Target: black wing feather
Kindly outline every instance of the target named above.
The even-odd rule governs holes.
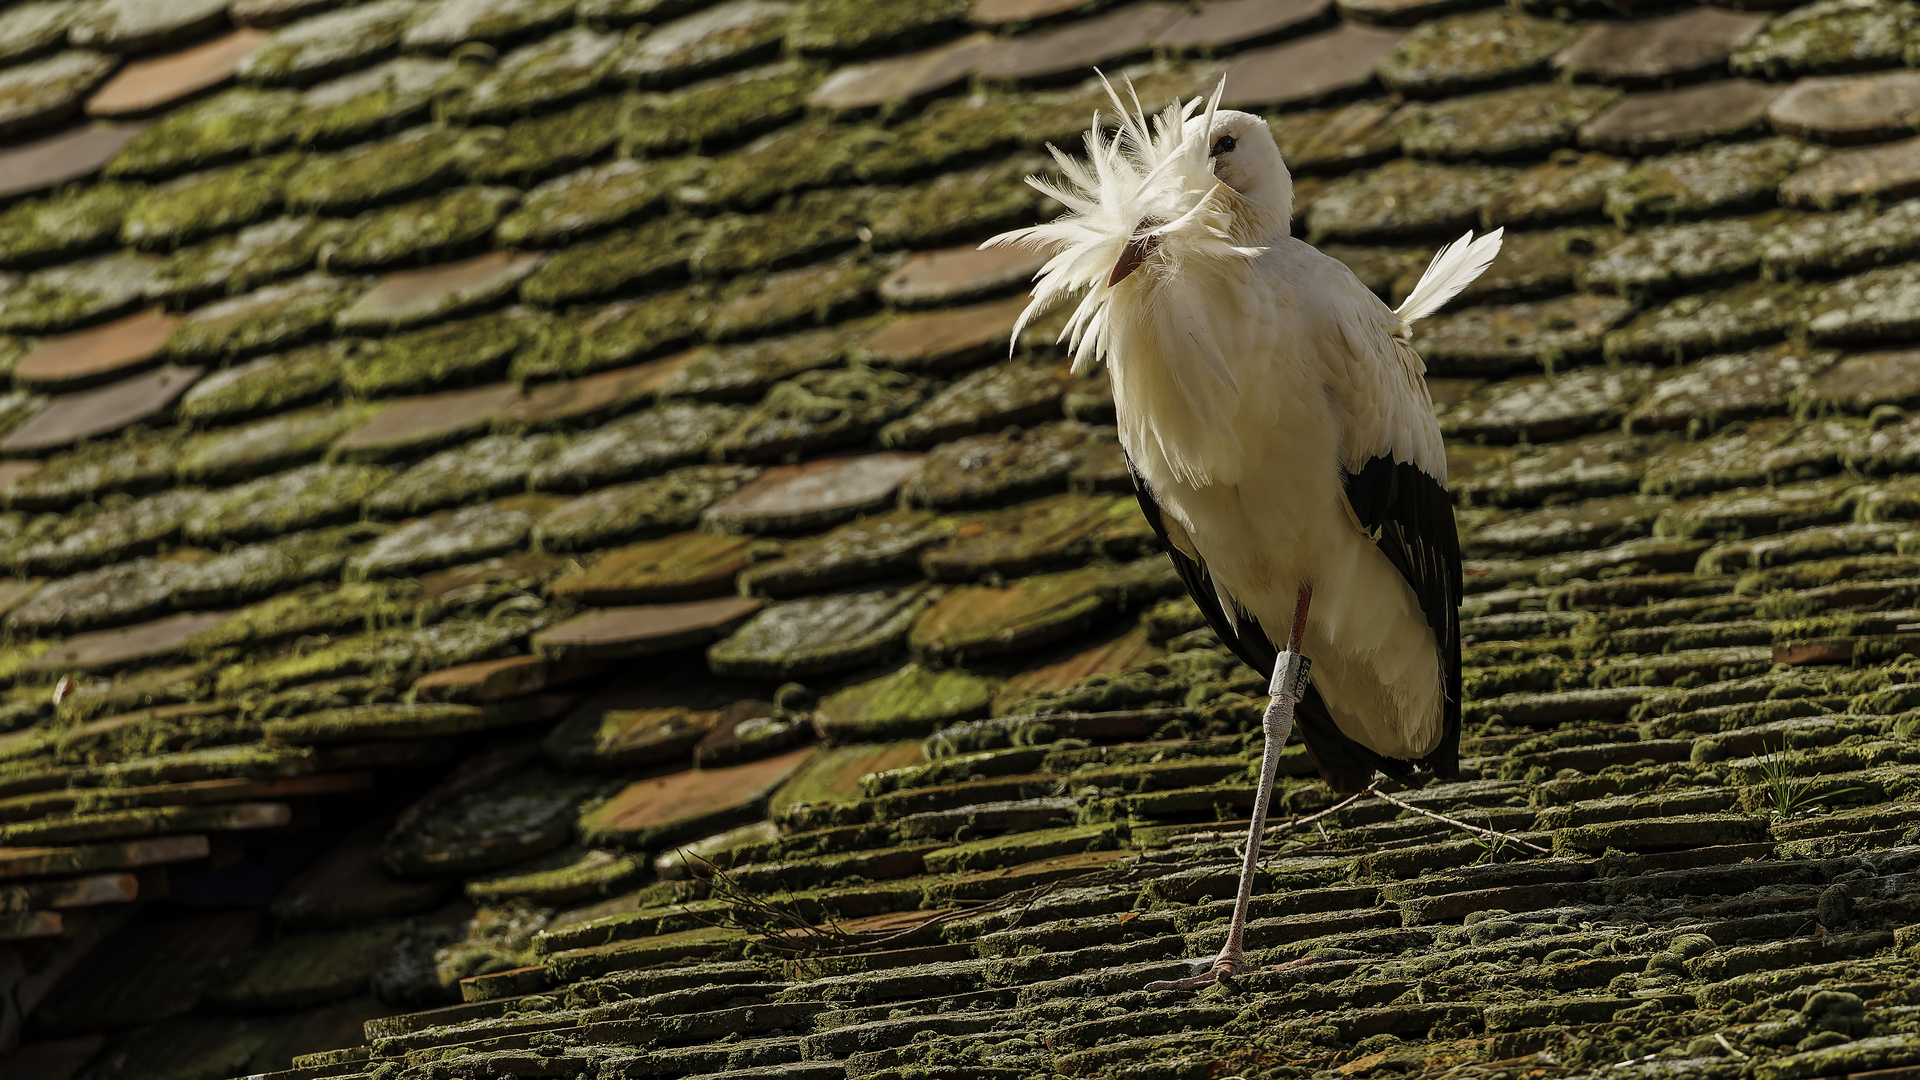
[[[1463,592],[1462,564],[1450,497],[1444,484],[1410,462],[1395,462],[1389,457],[1375,457],[1344,478],[1345,493],[1360,523],[1374,535],[1378,547],[1412,588],[1441,650],[1445,683],[1442,743],[1422,761],[1440,776],[1457,776],[1461,717],[1462,685],[1458,610]]]
[[[1151,490],[1128,461],[1141,510],[1160,540],[1188,592],[1219,639],[1252,668],[1270,679],[1279,650],[1256,618],[1236,605],[1234,618],[1228,618],[1203,560],[1185,555],[1172,543],[1164,526],[1163,513]],[[1355,792],[1365,789],[1376,770],[1403,778],[1409,775],[1408,764],[1374,752],[1339,731],[1318,689],[1310,683],[1306,696],[1296,704],[1296,723],[1309,755],[1323,778],[1337,792]],[[1456,732],[1458,708],[1452,713]]]

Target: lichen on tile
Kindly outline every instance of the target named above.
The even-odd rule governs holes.
[[[245,362],[214,372],[195,383],[176,403],[175,416],[195,426],[208,426],[303,404],[321,396],[338,384],[342,366],[359,344],[350,340],[310,346]]]
[[[759,474],[758,468],[724,465],[695,465],[646,480],[608,486],[559,507],[538,522],[533,539],[544,551],[589,551],[613,543],[662,535],[699,525],[702,511]]]
[[[532,470],[531,485],[540,490],[583,490],[611,482],[655,474],[705,458],[709,446],[742,417],[741,408],[714,404],[668,404],[617,420],[574,438],[559,454]]]
[[[515,352],[542,334],[547,320],[544,313],[520,305],[465,319],[452,321],[369,341],[347,358],[341,374],[341,385],[360,398],[373,398],[490,383],[504,375]]]
[[[713,442],[710,453],[715,460],[762,462],[865,443],[887,422],[909,411],[927,396],[926,380],[904,373],[868,368],[810,370],[771,387],[764,401]]]

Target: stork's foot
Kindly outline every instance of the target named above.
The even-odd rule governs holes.
[[[1184,979],[1151,982],[1144,988],[1149,991],[1171,991],[1198,990],[1215,984],[1223,977],[1237,976],[1245,972],[1247,967],[1244,957],[1238,954],[1230,955],[1224,954],[1214,960],[1208,970]]]

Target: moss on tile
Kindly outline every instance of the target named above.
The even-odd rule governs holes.
[[[826,533],[785,544],[778,558],[743,571],[737,581],[744,595],[792,596],[889,577],[917,569],[919,553],[928,546],[950,536],[960,523],[954,519],[916,510],[897,510],[853,520]]]
[[[1057,415],[1068,380],[1065,368],[1052,364],[1014,363],[996,364],[963,377],[931,397],[911,415],[888,424],[878,435],[883,446],[918,448],[989,428],[1040,421]]]
[[[858,323],[722,346],[709,346],[698,349],[689,363],[661,386],[660,397],[719,401],[756,400],[772,385],[804,372],[836,365],[845,360],[848,346],[861,329]]]
[[[1583,154],[1568,150],[1554,151],[1547,162],[1519,171],[1500,191],[1492,192],[1478,214],[1483,227],[1505,226],[1526,227],[1601,216],[1608,191],[1633,168],[1630,162],[1598,154]]]
[[[1729,64],[1736,74],[1777,80],[1792,75],[1825,74],[1897,65],[1912,41],[1915,27],[1920,25],[1920,5],[1900,0],[1890,3],[1865,4],[1852,0],[1822,0],[1775,17],[1756,37],[1733,53]]]
[[[1019,154],[1004,161],[968,171],[951,173],[902,191],[897,200],[879,204],[869,220],[876,249],[931,246],[976,233],[985,234],[1050,218],[1063,208],[1027,184],[1027,177],[1052,171],[1046,159]]]
[[[303,348],[242,363],[210,374],[199,381],[176,403],[175,417],[194,426],[208,426],[303,404],[324,395],[338,384],[342,367],[357,344],[349,340]]]
[[[739,422],[743,411],[736,407],[706,404],[669,404],[617,420],[576,437],[563,451],[534,471],[530,482],[538,490],[581,490],[618,480],[624,480],[663,472],[672,467],[697,461],[707,454],[716,439]]]
[[[838,593],[772,605],[761,610],[734,633],[707,650],[708,665],[717,674],[738,677],[791,679],[849,671],[899,657],[910,627],[937,593],[921,582],[896,589]]]
[[[3,489],[7,507],[26,510],[63,510],[114,491],[139,492],[167,485],[172,480],[182,441],[175,432],[154,433],[135,431],[120,437],[83,443],[71,450],[47,456],[39,470]]]
[[[453,62],[416,57],[400,57],[313,87],[301,95],[299,109],[281,125],[289,138],[302,146],[338,144],[361,140],[369,136],[401,129],[424,117],[435,99],[458,88],[469,77]]]
[[[495,148],[469,165],[469,176],[482,183],[510,183],[518,186],[581,166],[602,155],[621,138],[624,119],[634,104],[635,94],[599,96],[559,112],[515,120],[506,127]]]
[[[624,119],[624,144],[640,154],[657,156],[685,149],[697,153],[755,136],[800,114],[806,108],[808,96],[824,74],[818,65],[791,60],[691,85],[669,93],[638,97]]]
[[[127,183],[103,182],[18,202],[0,214],[0,266],[21,267],[53,261],[112,244],[127,212],[142,195],[144,188]]]
[[[400,518],[526,489],[528,472],[558,451],[564,440],[554,435],[515,436],[498,435],[481,438],[429,457],[379,488],[366,502],[368,512],[381,517]]]
[[[448,111],[452,116],[470,122],[522,116],[585,96],[596,88],[622,56],[622,38],[577,25],[511,51],[491,70],[479,76],[465,92],[450,96]]]
[[[191,314],[167,341],[165,351],[174,358],[202,360],[240,355],[293,345],[309,335],[329,326],[334,316],[360,294],[366,283],[358,279],[311,274],[202,307]]]
[[[689,257],[707,228],[704,222],[689,216],[675,214],[660,217],[633,228],[621,229],[556,253],[520,284],[520,295],[528,301],[550,307],[569,302],[597,297],[623,288],[683,275]]]
[[[653,479],[608,487],[571,502],[544,517],[535,529],[535,544],[547,551],[585,551],[623,541],[655,537],[699,525],[701,512],[757,475],[758,469],[740,466],[701,466],[679,469]]]
[[[175,589],[175,602],[186,607],[226,607],[324,579],[337,580],[347,558],[362,544],[386,531],[384,526],[356,522],[350,524],[288,534],[236,548],[194,566],[194,572]]]
[[[223,668],[215,685],[220,696],[243,701],[250,695],[274,692],[296,684],[360,675],[416,675],[427,671],[499,656],[529,635],[529,623],[522,615],[507,614],[494,619],[454,619],[418,629],[396,628],[349,636],[305,650],[297,648],[281,654]]]
[[[108,177],[157,177],[210,166],[270,151],[285,141],[284,124],[300,107],[301,95],[292,91],[234,88],[172,112],[133,138],[104,168]]]
[[[1826,151],[1784,138],[1774,138],[1646,159],[1608,189],[1606,213],[1622,226],[1650,221],[1668,222],[1712,214],[1760,209],[1774,204],[1777,186],[1793,172],[1822,158]]]
[[[239,295],[284,277],[313,269],[323,248],[339,239],[345,227],[340,222],[309,216],[275,218],[173,253],[148,287],[148,296],[182,307],[224,295]]]
[[[385,535],[347,562],[349,579],[399,575],[481,559],[523,549],[535,524],[556,505],[554,498],[545,496],[522,495],[419,518]]]
[[[893,673],[839,690],[818,702],[814,724],[829,742],[872,742],[929,735],[949,723],[983,718],[987,715],[999,681],[953,669],[934,671],[910,662]]]
[[[179,559],[136,559],[91,571],[71,575],[45,585],[7,615],[7,628],[12,632],[32,635],[76,632],[135,622],[167,612],[175,586],[193,573],[193,563]]]
[[[851,191],[809,192],[759,215],[731,214],[718,217],[703,235],[691,256],[691,267],[698,276],[729,276],[746,271],[772,269],[809,256],[857,244],[865,207],[876,196],[873,188]]]
[[[698,285],[654,294],[633,301],[620,301],[595,309],[576,309],[563,316],[549,320],[515,357],[510,371],[514,378],[523,380],[582,375],[627,364],[695,336],[705,324],[711,309],[709,288]]]
[[[325,266],[342,271],[365,271],[403,262],[429,262],[471,249],[488,236],[510,207],[519,202],[520,192],[513,188],[465,186],[430,197],[363,214],[350,223],[344,235],[322,253]]]
[[[1788,336],[1808,321],[1810,296],[1804,287],[1752,280],[1718,292],[1685,296],[1646,312],[1605,337],[1605,355],[1609,362],[1676,361],[1752,347]]]
[[[120,252],[39,270],[25,276],[8,292],[0,293],[0,332],[53,332],[74,328],[122,313],[141,303],[158,270],[161,260],[128,252]]]
[[[1838,212],[1809,215],[1797,221],[1793,228],[1777,230],[1767,237],[1762,263],[1770,276],[1786,278],[1850,272],[1904,259],[1920,252],[1920,200],[1907,200],[1887,207],[1864,205]]]
[[[767,461],[865,443],[887,422],[907,412],[927,396],[927,380],[899,372],[863,367],[809,371],[771,388],[763,402],[711,445],[712,457],[740,461]]]
[[[850,56],[873,51],[896,52],[963,25],[969,8],[966,0],[882,0],[873,3],[860,0],[802,0],[796,7],[786,29],[786,46],[800,53],[833,56]]]
[[[551,180],[528,193],[519,207],[500,220],[496,236],[501,243],[516,246],[544,247],[559,246],[580,235],[632,219],[672,196],[677,189],[697,181],[706,164],[697,157],[642,161],[624,157]]]
[[[919,470],[901,486],[901,504],[945,510],[996,505],[1065,488],[1087,446],[1098,439],[1100,429],[1074,421],[1061,421],[1018,432],[970,436],[934,447]]]
[[[333,465],[317,463],[224,489],[207,500],[187,526],[188,536],[202,543],[263,539],[358,518],[361,503],[392,475],[388,469],[351,464]]]
[[[468,897],[478,903],[496,904],[516,897],[544,904],[566,904],[616,894],[643,880],[651,867],[645,856],[609,850],[566,848],[527,863],[506,867],[504,876],[469,881],[463,889]]]
[[[250,476],[320,456],[334,439],[368,421],[378,410],[377,406],[347,404],[338,406],[322,405],[270,417],[241,426],[226,428],[192,437],[179,451],[177,468],[182,478],[197,480],[230,480]]]
[[[373,631],[411,621],[414,615],[418,585],[411,581],[392,583],[313,584],[240,609],[221,622],[195,635],[187,644],[192,653],[203,656],[242,646],[251,647],[282,639],[352,630]]]
[[[856,249],[828,262],[769,274],[744,273],[720,289],[704,331],[710,340],[726,340],[759,335],[800,325],[829,323],[872,303],[875,288],[898,263],[898,257],[875,257]]]
[[[1517,11],[1493,10],[1445,17],[1425,22],[1399,42],[1378,64],[1378,76],[1388,88],[1421,97],[1439,97],[1475,87],[1518,80],[1546,70],[1554,54],[1572,43],[1581,30],[1576,24],[1528,16]]]
[[[369,204],[408,196],[457,181],[465,170],[478,170],[507,151],[499,128],[451,129],[425,124],[383,139],[324,155],[307,155],[300,169],[288,179],[284,190],[288,206],[295,209],[347,213]]]
[[[1308,228],[1316,243],[1323,239],[1371,242],[1407,238],[1422,238],[1467,227],[1478,219],[1478,207],[1489,203],[1513,183],[1517,174],[1511,169],[1440,165],[1401,158],[1367,172],[1344,176],[1332,182],[1307,211]]]
[[[241,62],[236,73],[245,81],[267,85],[304,85],[388,58],[397,49],[403,29],[419,9],[404,0],[381,0],[294,22],[279,29]]]
[[[350,392],[365,399],[496,382],[505,372],[514,353],[544,332],[547,316],[535,310],[517,306],[472,318],[450,322],[370,341],[346,361],[340,382]]]
[[[1416,103],[1397,112],[1394,122],[1404,151],[1413,156],[1447,159],[1537,157],[1544,152],[1571,145],[1578,128],[1620,98],[1621,91],[1602,87],[1554,85],[1545,87],[1533,86],[1458,97],[1430,105]]]
[[[556,27],[571,21],[574,5],[570,0],[469,0],[463,3],[440,3],[418,13],[409,25],[404,41],[409,48],[443,53],[463,43],[474,41],[498,45],[505,41],[541,36]]]
[[[1331,108],[1282,113],[1267,118],[1289,170],[1301,175],[1342,171],[1392,157],[1401,144],[1394,103],[1388,101],[1370,100]]]
[[[29,573],[63,573],[116,560],[132,549],[155,545],[178,534],[184,524],[198,519],[205,509],[205,492],[183,487],[136,499],[114,494],[101,500],[92,512],[66,515],[25,530],[7,550],[5,557],[17,570]]]

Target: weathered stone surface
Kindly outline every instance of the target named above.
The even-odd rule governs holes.
[[[719,67],[742,65],[777,47],[793,5],[775,0],[731,0],[659,26],[613,65],[612,74],[617,78],[652,86],[676,84]]]
[[[262,91],[237,87],[172,112],[134,135],[105,167],[109,176],[162,176],[205,167],[272,150],[286,141],[285,125],[299,106],[300,96],[290,91]]]
[[[171,54],[136,61],[119,70],[85,102],[87,115],[103,117],[133,116],[154,111],[225,82],[261,47],[269,35],[257,29],[240,29]]]
[[[855,519],[822,534],[785,543],[778,557],[740,572],[739,585],[744,594],[787,597],[915,572],[921,550],[953,534],[959,522],[924,511],[896,510]]]
[[[187,175],[148,190],[128,209],[119,235],[123,243],[146,248],[170,248],[251,223],[274,212],[280,205],[282,184],[299,163],[297,155],[281,154]]]
[[[680,215],[666,215],[629,229],[621,229],[558,252],[528,275],[520,290],[524,300],[550,307],[573,301],[596,297],[619,289],[684,275],[693,240],[704,232],[704,224]]]
[[[1069,380],[1065,366],[1028,363],[1011,363],[984,368],[960,379],[933,396],[912,414],[885,426],[878,435],[883,446],[915,449],[989,428],[1037,422],[1059,414],[1060,404]]]
[[[1896,261],[1920,252],[1920,201],[1909,200],[1885,208],[1862,206],[1844,211],[1807,216],[1795,222],[1794,227],[1777,230],[1769,236],[1763,254],[1763,265],[1772,276],[1807,276],[1867,269],[1881,263]]]
[[[1905,349],[1863,353],[1847,356],[1816,374],[1804,387],[1799,397],[1819,411],[1836,410],[1864,415],[1881,405],[1892,405],[1904,408],[1920,405],[1920,351]]]
[[[1573,143],[1577,128],[1617,100],[1619,91],[1600,87],[1555,85],[1548,87],[1528,87],[1466,95],[1433,104],[1408,106],[1395,115],[1402,148],[1410,155],[1447,159],[1532,157]]]
[[[17,4],[0,15],[0,46],[0,60],[10,64],[44,54],[57,48],[64,39],[68,26],[76,13],[73,4],[52,2]]]
[[[1920,191],[1920,139],[1910,139],[1888,145],[1840,150],[1789,177],[1780,187],[1779,197],[1786,205],[1814,209],[1829,209],[1858,200],[1881,196],[1900,198]]]
[[[1708,437],[1670,447],[1648,461],[1643,489],[1650,494],[1691,495],[1737,487],[1757,487],[1826,475],[1840,468],[1842,454],[1860,442],[1863,429],[1857,420],[1830,420],[1802,423],[1782,418],[1731,423]]]
[[[1451,435],[1501,442],[1555,438],[1605,428],[1619,422],[1657,377],[1650,367],[1586,368],[1562,375],[1525,376],[1486,385],[1440,417],[1441,429]]]
[[[223,21],[227,5],[226,0],[186,0],[157,7],[134,0],[107,0],[76,15],[67,28],[68,40],[76,45],[118,52],[146,52],[196,37]]]
[[[968,582],[993,574],[1014,576],[1097,558],[1129,559],[1157,546],[1156,537],[1132,496],[1061,494],[1019,505],[959,525],[951,539],[922,553],[919,563],[928,576],[937,581]]]
[[[1472,166],[1445,166],[1401,158],[1366,173],[1348,175],[1331,183],[1309,208],[1306,219],[1316,243],[1322,239],[1369,241],[1421,238],[1455,232],[1473,225],[1479,217],[1477,208],[1514,182],[1513,170]]]
[[[568,21],[573,8],[562,0],[441,0],[422,11],[410,21],[402,41],[406,47],[441,52],[468,41],[498,42],[504,39],[533,35]]]
[[[1072,485],[1081,471],[1097,472],[1110,442],[1117,447],[1117,438],[1110,428],[1103,429],[1075,421],[1062,421],[1015,433],[973,436],[937,446],[901,492],[904,504],[940,508],[959,508],[992,505],[1060,489],[1064,485]],[[1090,474],[1086,487],[1102,486]]]
[[[1659,535],[1737,540],[1750,536],[1845,521],[1853,518],[1853,499],[1842,497],[1860,482],[1852,476],[1839,476],[1763,489],[1736,489],[1675,507],[1663,514],[1655,529]]]
[[[1033,80],[1079,73],[1082,69],[1109,63],[1144,52],[1160,33],[1182,17],[1180,10],[1169,4],[1151,2],[1134,4],[1103,15],[1078,20],[1060,27],[1019,35],[979,61],[974,70],[986,79]]]
[[[1657,83],[1722,68],[1733,53],[1749,43],[1769,21],[1766,15],[1703,7],[1668,16],[1622,22],[1603,22],[1592,25],[1572,44],[1553,58],[1554,67],[1573,76],[1614,83],[1637,84]]]
[[[1548,301],[1466,309],[1457,313],[1432,317],[1415,324],[1414,344],[1435,375],[1505,374],[1542,368],[1551,371],[1576,365],[1599,356],[1603,335],[1633,313],[1634,305],[1622,298],[1579,294]]]
[[[105,671],[142,661],[155,660],[178,653],[191,637],[225,618],[225,614],[216,612],[173,615],[140,625],[73,635],[43,654],[28,667],[46,671]]]
[[[519,379],[575,376],[627,364],[694,337],[708,322],[712,311],[708,291],[702,286],[649,294],[634,300],[620,301],[595,308],[578,308],[544,322],[540,333],[514,357],[512,372]]]
[[[39,411],[0,440],[0,453],[32,453],[58,448],[85,439],[99,437],[165,412],[176,398],[201,375],[202,368],[167,365],[96,390],[64,395]]]
[[[1822,74],[1897,65],[1911,34],[1914,16],[1905,5],[1862,4],[1854,0],[1821,0],[1776,17],[1757,37],[1730,58],[1734,73],[1776,79],[1799,74]]]
[[[482,304],[506,294],[541,265],[539,255],[496,251],[458,262],[422,270],[401,271],[385,275],[334,319],[337,329],[371,331],[401,328]]]
[[[441,512],[409,522],[382,537],[348,561],[347,571],[357,577],[392,576],[482,559],[522,549],[536,523],[558,505],[552,496],[518,495],[492,502]]]
[[[116,316],[138,305],[161,263],[157,257],[121,252],[37,271],[21,279],[11,290],[0,294],[0,331],[40,333],[70,329]]]
[[[1298,32],[1330,20],[1333,5],[1327,0],[1216,0],[1192,11],[1158,32],[1155,42],[1162,47],[1181,50],[1214,51]]]
[[[689,531],[604,552],[582,568],[563,575],[551,584],[552,594],[590,605],[636,604],[689,600],[732,593],[735,575],[769,553],[766,544],[741,537]]]
[[[1002,48],[1002,43],[990,34],[974,34],[921,52],[840,68],[822,81],[809,98],[809,104],[820,108],[840,110],[864,109],[895,101],[907,101],[938,92],[969,76]]]
[[[1571,44],[1579,30],[1566,23],[1535,18],[1516,11],[1493,10],[1445,17],[1421,24],[1378,63],[1379,78],[1388,88],[1423,97],[1443,96],[1486,84],[1516,80],[1546,70],[1555,53]]]
[[[525,394],[496,418],[501,425],[516,428],[537,428],[591,423],[635,409],[654,398],[663,386],[670,383],[695,360],[690,354],[681,354],[625,368],[621,368],[577,379],[542,384],[529,388]]]
[[[788,60],[700,82],[664,95],[639,96],[624,121],[626,144],[644,155],[657,158],[684,148],[699,152],[749,138],[779,126],[805,110],[809,92],[818,84],[823,73],[817,66],[800,60]]]
[[[78,190],[17,202],[0,215],[0,263],[24,268],[113,244],[126,212],[139,197],[140,189],[132,185],[110,182],[89,185]]]
[[[740,408],[706,404],[674,404],[651,409],[617,420],[577,437],[551,459],[536,467],[529,476],[534,487],[545,490],[581,490],[614,481],[647,476],[706,457],[715,440],[741,420]]]
[[[763,601],[751,598],[731,597],[687,602],[592,610],[533,636],[535,652],[551,659],[576,660],[624,659],[702,646],[728,633],[762,607]]]
[[[1397,46],[1404,35],[1395,31],[1344,23],[1330,30],[1239,55],[1227,69],[1223,106],[1233,108],[1307,104],[1362,90],[1374,82],[1376,65]]]
[[[348,74],[308,89],[299,98],[299,108],[280,130],[300,145],[344,143],[377,133],[396,130],[426,117],[436,99],[467,79],[454,62],[418,57],[397,57],[371,68]]]
[[[645,849],[657,849],[761,817],[772,794],[813,758],[817,751],[810,747],[755,762],[714,770],[691,770],[653,779],[637,781],[604,801],[584,808],[576,828],[590,843],[617,842]]]
[[[1810,352],[1784,345],[1748,353],[1714,357],[1681,370],[1657,383],[1624,421],[1630,430],[1688,429],[1696,423],[1710,429],[1729,421],[1785,412],[1804,386],[1837,359],[1834,353]]]
[[[372,399],[420,391],[487,383],[507,374],[509,360],[520,347],[536,338],[545,327],[545,314],[519,305],[472,318],[442,323],[428,328],[366,342],[349,355],[341,375],[341,385],[357,397]]]
[[[77,49],[0,70],[0,135],[10,136],[51,126],[79,112],[88,93],[108,77],[118,65],[114,59],[100,53]]]
[[[1841,280],[1820,293],[1813,307],[1807,329],[1815,341],[1823,343],[1859,343],[1911,337],[1920,322],[1920,266],[1905,264],[1871,271]]]
[[[561,438],[551,435],[512,436],[498,435],[481,438],[427,458],[386,484],[367,501],[368,512],[379,517],[408,517],[446,506],[471,502],[525,489],[528,473],[560,450]]]
[[[1572,218],[1595,217],[1602,211],[1608,190],[1629,172],[1630,163],[1602,155],[1557,151],[1548,162],[1525,169],[1495,191],[1489,192],[1479,215],[1483,227],[1545,225]]]
[[[498,129],[480,129],[456,133],[425,124],[383,139],[363,143],[331,154],[311,154],[286,182],[285,198],[291,208],[349,214],[369,204],[423,193],[427,189],[458,181],[468,169],[478,170],[480,158],[489,150],[498,151]]]
[[[1687,153],[1645,160],[1608,190],[1606,212],[1623,226],[1634,221],[1679,219],[1713,213],[1756,209],[1771,205],[1781,182],[1800,169],[1821,159],[1824,153],[1788,139],[1768,139]]]
[[[910,410],[926,397],[925,381],[902,373],[865,368],[810,370],[771,388],[765,400],[713,443],[710,452],[717,457],[747,461],[791,460],[801,453],[865,444],[885,423]]]
[[[596,792],[596,784],[534,767],[438,803],[397,829],[382,846],[382,861],[391,871],[403,875],[466,873],[497,868],[562,847],[570,837],[578,805]]]
[[[397,0],[377,0],[373,3],[352,6],[300,20],[279,28],[239,64],[239,75],[248,81],[266,84],[304,85],[339,75],[390,55],[417,7]]]
[[[937,594],[922,583],[898,589],[835,593],[771,605],[743,625],[737,632],[707,649],[709,668],[723,676],[781,679],[800,678],[837,673],[892,659],[900,653],[910,626]]]
[[[950,589],[916,621],[908,641],[916,657],[931,661],[962,662],[1020,651],[1066,638],[1085,631],[1108,603],[1102,591],[1110,572],[1096,567],[1024,578],[1001,587],[973,585]]]
[[[1605,337],[1605,352],[1609,361],[1683,360],[1713,353],[1745,348],[1786,337],[1807,321],[1809,310],[1805,289],[1756,280],[1714,293],[1687,295],[1643,314]]]
[[[1322,171],[1339,171],[1391,157],[1400,145],[1395,119],[1397,112],[1391,101],[1371,100],[1330,108],[1287,113],[1271,118],[1268,122],[1290,171],[1297,175]]]
[[[923,455],[892,451],[772,467],[764,471],[758,478],[706,510],[701,517],[706,527],[728,532],[771,532],[804,531],[836,524],[889,503],[903,481],[922,465]]]
[[[301,529],[352,521],[358,517],[362,502],[392,475],[387,470],[364,466],[317,463],[227,488],[207,498],[198,515],[185,524],[188,538],[204,543],[267,539]]]
[[[1779,211],[1754,216],[1656,227],[1631,234],[1619,243],[1599,254],[1587,267],[1581,283],[1587,287],[1629,295],[1639,295],[1725,281],[1746,275],[1758,267],[1765,237],[1791,220]]]
[[[227,294],[245,292],[312,268],[327,245],[337,240],[347,226],[340,222],[308,216],[275,218],[174,253],[146,290],[148,297],[181,307]]]
[[[1600,116],[1580,128],[1581,145],[1609,153],[1637,155],[1690,147],[1716,140],[1733,138],[1759,128],[1765,122],[1766,110],[1781,91],[1776,87],[1748,80],[1731,80],[1709,83],[1678,90],[1629,95]]]
[[[1799,80],[1769,106],[1768,118],[1779,132],[1816,141],[1841,145],[1877,141],[1912,132],[1916,126],[1915,115],[1920,112],[1920,76],[1907,72],[1891,72],[1871,76],[1814,78]]]
[[[628,158],[618,158],[610,162],[556,178],[530,190],[521,205],[501,221],[496,234],[501,243],[517,246],[545,247],[562,245],[583,232],[613,225],[640,214],[667,198],[675,189],[697,180],[703,168],[697,159],[669,159],[643,162]]]
[[[691,466],[650,480],[614,485],[574,500],[546,516],[535,530],[535,539],[544,549],[567,551],[587,550],[627,540],[660,536],[699,524],[703,510],[732,493],[759,474],[759,469],[742,466]]]
[[[950,173],[900,192],[897,197],[876,200],[870,224],[876,249],[907,247],[925,248],[999,230],[1038,222],[1053,217],[1063,208],[1025,182],[1030,176],[1052,172],[1045,160],[1020,154],[1003,162],[968,171]]]
[[[764,275],[748,275],[737,279],[725,288],[704,329],[712,341],[755,336],[809,323],[829,323],[846,311],[865,305],[879,279],[893,266],[894,257],[873,258],[856,250],[823,264]]]
[[[369,271],[401,263],[420,263],[468,250],[490,233],[505,211],[519,200],[520,192],[511,188],[466,186],[405,204],[367,212],[347,224],[340,237],[326,250],[326,266],[341,271]]]
[[[332,448],[337,455],[358,460],[381,460],[398,455],[427,451],[486,427],[496,415],[519,398],[518,388],[508,383],[471,389],[412,397],[390,404],[360,427],[342,437]]]

